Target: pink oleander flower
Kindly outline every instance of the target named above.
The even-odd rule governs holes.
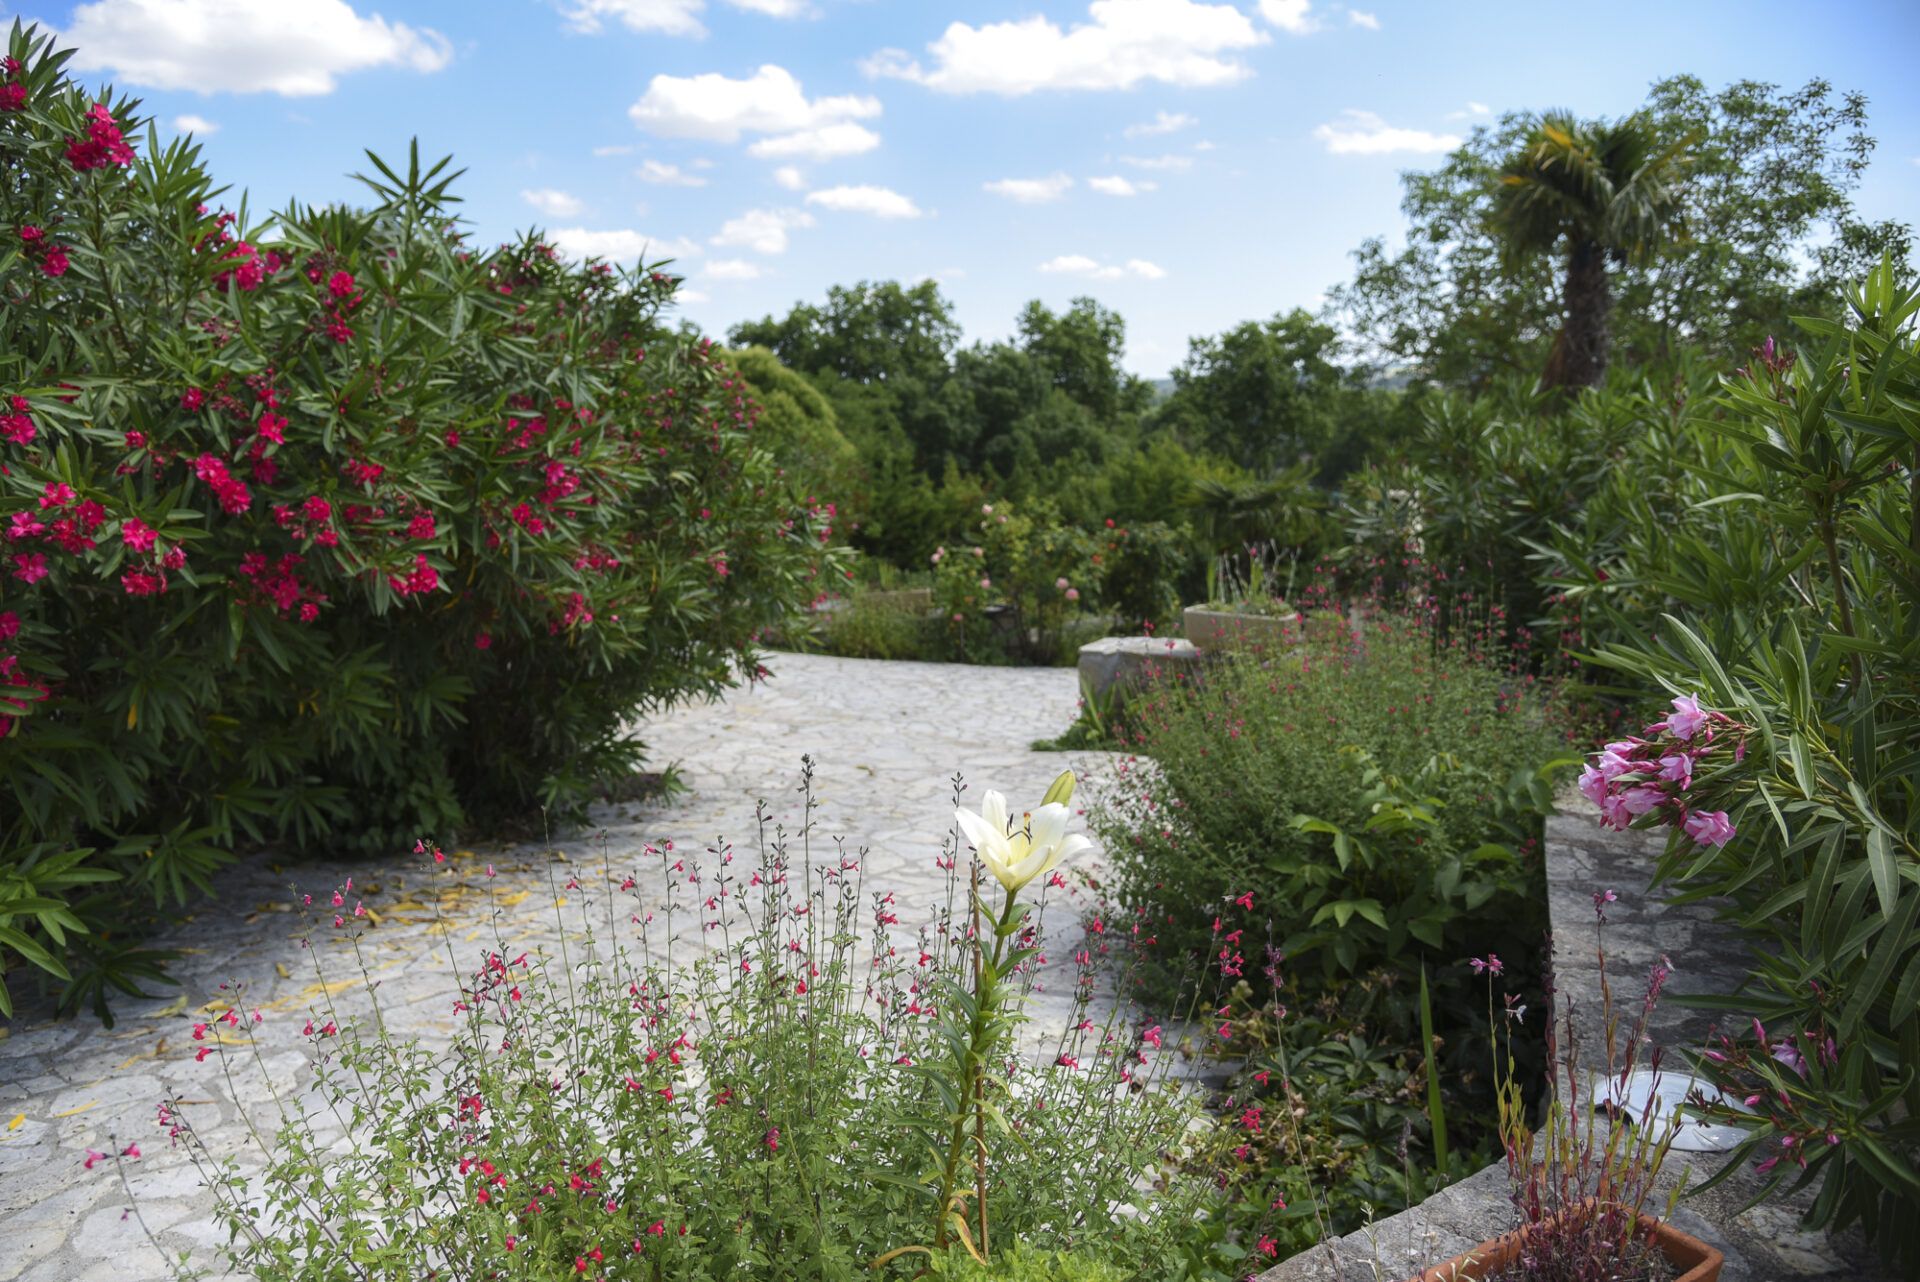
[[[150,552],[154,547],[158,537],[157,532],[138,518],[130,518],[123,523],[121,531],[124,544],[135,551],[143,553]]]
[[[1688,816],[1683,825],[1686,832],[1699,844],[1723,847],[1732,839],[1736,832],[1725,811],[1696,811]]]
[[[1666,794],[1661,788],[1648,784],[1627,789],[1621,796],[1621,803],[1629,815],[1637,816],[1651,812],[1666,801]]]
[[[1695,696],[1683,695],[1671,700],[1673,711],[1664,726],[1678,738],[1690,741],[1701,730],[1706,727],[1710,719],[1709,714],[1701,709]]]
[[[1602,804],[1608,794],[1608,779],[1595,765],[1589,763],[1578,779],[1578,789],[1584,797],[1597,806]]]
[[[1601,814],[1600,822],[1603,826],[1625,831],[1630,825],[1631,817],[1621,793],[1610,793],[1599,803]]]
[[[1683,791],[1691,785],[1692,758],[1684,752],[1660,758],[1659,778],[1677,783]]]

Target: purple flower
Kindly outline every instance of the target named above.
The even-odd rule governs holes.
[[[1636,816],[1648,813],[1666,801],[1666,793],[1660,788],[1653,785],[1640,785],[1627,790],[1620,799],[1627,814]]]
[[[1629,827],[1631,818],[1622,796],[1616,793],[1607,795],[1600,804],[1602,826],[1618,829],[1624,831]]]
[[[1476,975],[1487,973],[1496,976],[1503,974],[1504,966],[1496,954],[1490,953],[1485,958],[1474,957],[1467,960]]]
[[[1697,811],[1687,817],[1684,824],[1685,831],[1700,845],[1723,847],[1732,839],[1736,831],[1725,811]]]
[[[1640,764],[1609,749],[1597,755],[1593,765],[1606,780],[1610,781],[1623,775],[1637,771],[1641,768]]]
[[[1659,759],[1661,767],[1659,774],[1660,778],[1678,783],[1683,790],[1691,785],[1692,758],[1683,752]]]
[[[1589,764],[1583,772],[1578,781],[1579,792],[1596,806],[1601,805],[1608,791],[1606,777],[1595,765]]]
[[[1701,709],[1695,696],[1683,695],[1671,700],[1673,711],[1666,723],[1666,728],[1681,740],[1690,740],[1709,723],[1709,714]]]
[[[1807,1072],[1806,1060],[1791,1039],[1783,1039],[1771,1048],[1772,1058],[1791,1069],[1798,1075],[1804,1078]]]

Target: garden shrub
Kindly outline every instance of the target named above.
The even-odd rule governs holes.
[[[1094,590],[1098,550],[1092,534],[1061,523],[1055,510],[1042,501],[1020,507],[1003,501],[982,504],[968,544],[941,545],[932,552],[935,606],[948,623],[948,644],[953,657],[974,661],[996,655],[1026,662],[1057,663],[1066,627],[1089,607]]]
[[[753,666],[753,639],[816,589],[830,509],[794,505],[755,439],[755,406],[712,346],[660,323],[678,282],[662,272],[567,266],[537,236],[488,252],[466,246],[446,165],[373,166],[367,210],[294,206],[254,228],[212,207],[218,196],[192,144],[140,135],[137,102],[82,92],[42,34],[14,24],[0,142],[8,161],[0,193],[0,516],[6,542],[0,590],[0,777],[0,965],[30,964],[62,984],[68,1006],[155,974],[155,958],[122,930],[138,902],[183,901],[244,841],[360,851],[541,805],[563,818],[641,756],[622,728],[637,711],[722,687]]]
[[[1389,617],[1303,652],[1213,665],[1197,678],[1175,673],[1153,683],[1129,705],[1124,738],[1143,762],[1125,772],[1126,785],[1096,818],[1131,902],[1144,906],[1196,948],[1208,945],[1203,921],[1193,933],[1194,910],[1252,890],[1259,902],[1286,906],[1289,928],[1277,941],[1295,969],[1310,964],[1329,977],[1356,974],[1378,961],[1460,956],[1464,943],[1485,948],[1488,923],[1541,924],[1529,888],[1538,869],[1538,836],[1555,768],[1569,763],[1550,688],[1461,642],[1440,646],[1412,619]]]
[[[809,765],[795,831],[781,831],[762,805],[755,845],[678,852],[669,844],[588,860],[547,859],[556,944],[514,945],[496,929],[475,944],[443,930],[451,1030],[431,1041],[390,1032],[350,883],[303,910],[303,934],[322,976],[302,1031],[317,1108],[271,1089],[286,1070],[264,1049],[243,983],[228,984],[180,1035],[207,1071],[198,1095],[265,1099],[275,1120],[255,1142],[196,1129],[209,1100],[161,1100],[157,1123],[212,1191],[235,1269],[288,1282],[332,1282],[350,1259],[394,1277],[484,1276],[509,1263],[518,1278],[712,1282],[741,1278],[818,1282],[935,1277],[1111,1281],[1208,1277],[1179,1264],[1179,1242],[1217,1197],[1213,1182],[1181,1175],[1173,1159],[1211,1142],[1159,1025],[1131,1004],[1096,998],[1126,975],[1093,930],[1047,931],[1046,897],[1065,884],[1086,839],[1067,833],[1070,774],[1011,823],[995,793],[939,846],[943,885],[909,922],[893,887],[874,884],[856,853],[815,833]],[[1071,1016],[1036,1058],[1016,1038],[1044,948],[1073,949]],[[418,873],[444,887],[492,885],[423,843]]]
[[[1609,637],[1598,662],[1671,700],[1672,712],[1643,733],[1608,744],[1583,781],[1610,824],[1670,827],[1657,878],[1683,900],[1717,898],[1753,942],[1753,971],[1745,989],[1730,1000],[1691,999],[1728,1013],[1730,1025],[1699,1067],[1734,1098],[1752,1100],[1761,1123],[1728,1163],[1756,1160],[1775,1185],[1823,1181],[1808,1224],[1835,1230],[1856,1223],[1906,1272],[1920,1266],[1920,805],[1920,412],[1920,288],[1888,262],[1852,291],[1845,319],[1803,321],[1805,342],[1795,350],[1769,340],[1687,425],[1693,447],[1675,453],[1665,496],[1645,500],[1607,551],[1608,579],[1582,588],[1588,615]],[[1562,566],[1569,587],[1583,579],[1580,549],[1569,549]]]
[[[1092,815],[1116,877],[1115,893],[1152,933],[1163,988],[1195,965],[1240,988],[1225,1054],[1248,1058],[1227,1117],[1252,1118],[1239,1158],[1220,1174],[1237,1192],[1223,1224],[1289,1252],[1412,1203],[1493,1149],[1493,1097],[1476,1058],[1475,1001],[1458,958],[1488,950],[1512,959],[1524,984],[1535,982],[1546,922],[1540,841],[1557,771],[1571,765],[1554,690],[1494,650],[1460,636],[1443,644],[1415,618],[1389,615],[1290,653],[1246,655],[1199,670],[1165,672],[1129,701],[1118,735],[1129,755]],[[1455,1143],[1443,1156],[1425,1090],[1429,1079],[1443,1084],[1437,1110],[1449,1119]]]

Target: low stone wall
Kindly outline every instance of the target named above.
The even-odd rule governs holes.
[[[1547,821],[1545,854],[1558,1008],[1570,1011],[1587,1063],[1604,1057],[1593,893],[1613,889],[1620,898],[1607,908],[1608,977],[1624,1019],[1637,1009],[1650,965],[1664,955],[1673,964],[1667,994],[1650,1025],[1652,1039],[1674,1051],[1700,1045],[1713,1023],[1709,1014],[1673,1002],[1672,993],[1732,993],[1748,970],[1745,948],[1731,929],[1713,920],[1709,905],[1670,906],[1645,891],[1663,838],[1650,833],[1608,831],[1598,826],[1596,809],[1576,792],[1561,797],[1562,813]],[[1509,1228],[1512,1212],[1505,1163],[1496,1163],[1401,1213],[1302,1253],[1259,1275],[1259,1282],[1398,1282]],[[1834,1236],[1802,1231],[1798,1225],[1818,1186],[1795,1197],[1778,1196],[1743,1212],[1762,1184],[1745,1168],[1711,1191],[1679,1202],[1672,1223],[1725,1252],[1722,1282],[1777,1282],[1798,1279],[1898,1282],[1898,1276],[1880,1266],[1856,1231]],[[1721,1155],[1670,1153],[1659,1184],[1660,1196],[1681,1183],[1698,1185],[1720,1168]],[[1685,1071],[1677,1052],[1664,1067]]]

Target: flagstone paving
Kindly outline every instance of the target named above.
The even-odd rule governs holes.
[[[218,1153],[239,1149],[246,1119],[210,1077],[219,1061],[196,1062],[190,1025],[225,982],[244,985],[239,1005],[266,1018],[256,1029],[266,1067],[282,1094],[296,1093],[311,1074],[302,1023],[331,1000],[349,1006],[355,994],[324,992],[315,973],[358,981],[349,950],[324,921],[318,949],[303,948],[297,895],[310,891],[319,905],[349,875],[373,915],[360,943],[389,1025],[429,1040],[451,1032],[451,982],[445,947],[471,954],[492,937],[489,913],[516,948],[554,941],[550,870],[636,862],[647,841],[700,850],[724,840],[745,850],[755,837],[755,802],[765,799],[776,822],[798,823],[800,755],[814,758],[817,831],[864,848],[868,884],[895,890],[903,932],[929,919],[946,879],[934,863],[951,816],[952,776],[961,772],[971,787],[1036,800],[1059,769],[1098,767],[1098,754],[1035,754],[1027,744],[1063,730],[1074,717],[1078,689],[1074,672],[871,661],[784,654],[770,658],[773,680],[650,718],[639,729],[656,762],[678,762],[687,791],[667,801],[604,808],[594,828],[553,838],[570,862],[556,866],[543,843],[478,845],[454,858],[455,873],[433,881],[410,850],[388,858],[283,866],[258,856],[222,873],[219,893],[158,942],[186,953],[172,968],[182,987],[154,1000],[120,1000],[113,1029],[87,1017],[63,1022],[27,1017],[0,1037],[0,1282],[100,1282],[168,1277],[168,1268],[134,1217],[111,1162],[84,1169],[85,1152],[138,1143],[144,1155],[124,1168],[146,1224],[171,1253],[194,1248],[197,1261],[215,1266],[221,1237],[198,1175],[154,1125],[154,1105],[172,1093],[189,1100],[196,1125]],[[1067,1006],[1065,973],[1055,972],[1035,1000],[1036,1029],[1057,1026]],[[257,1074],[238,1078],[241,1106],[270,1135],[276,1108]]]

